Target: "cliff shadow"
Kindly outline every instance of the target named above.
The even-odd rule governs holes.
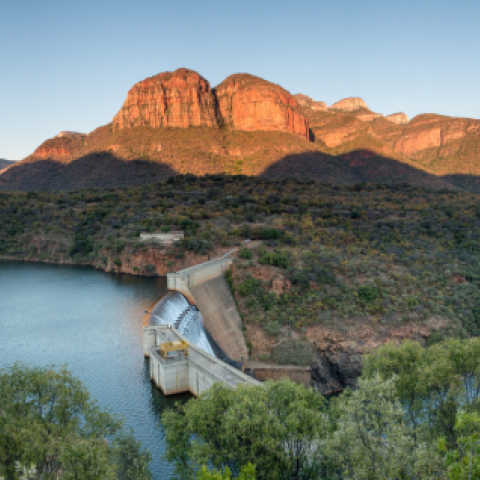
[[[392,184],[407,183],[413,185],[436,189],[458,189],[458,187],[444,178],[431,174],[413,166],[395,159],[381,155],[368,149],[363,149],[336,156],[318,152],[309,152],[287,155],[265,169],[262,173],[261,177],[278,179],[285,178],[312,179],[325,183],[341,184],[370,183]]]
[[[446,175],[440,177],[452,184],[462,189],[476,193],[480,193],[480,176],[476,175],[456,174],[452,174]]]
[[[178,175],[176,171],[169,166],[160,162],[141,159],[124,160],[117,157],[108,152],[99,152],[86,155],[68,163],[63,163],[50,159],[42,160],[21,164],[7,170],[0,177],[0,191],[68,190],[96,187],[109,187],[143,185],[158,182],[172,176]]]

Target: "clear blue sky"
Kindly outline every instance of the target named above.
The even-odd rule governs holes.
[[[348,96],[361,96],[372,110],[385,114],[403,111],[412,117],[420,113],[434,112],[448,115],[480,118],[480,33],[480,0],[306,0],[302,1],[222,0],[93,0],[0,0],[0,158],[18,160],[30,154],[39,144],[63,130],[87,132],[110,121],[121,106],[130,87],[147,76],[182,67],[195,69],[215,86],[231,73],[248,72],[279,84],[293,93],[303,93],[330,104]]]

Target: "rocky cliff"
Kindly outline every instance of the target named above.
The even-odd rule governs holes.
[[[252,75],[244,74],[236,74],[230,76],[214,89],[218,99],[219,112],[226,124],[237,130],[253,131],[258,130],[268,131],[277,130],[293,133],[307,140],[309,139],[309,126],[306,117],[299,111],[297,102],[291,94],[279,86]]]
[[[314,111],[325,111],[329,108],[328,107],[326,103],[321,101],[315,101],[310,97],[306,95],[302,94],[295,94],[297,95],[293,95],[293,96],[296,100],[300,106],[306,107],[311,109]]]
[[[396,124],[402,125],[407,124],[410,122],[409,118],[405,113],[401,112],[393,114],[384,117],[388,120]]]
[[[165,72],[146,79],[138,83],[131,88],[121,109],[113,119],[113,126],[114,130],[148,125],[154,128],[165,127],[214,126],[216,122],[215,111],[215,100],[211,90],[209,82],[196,72],[185,68],[181,68],[173,72]]]
[[[334,110],[354,111],[363,108],[369,110],[369,109],[363,99],[356,97],[351,97],[340,100],[329,107],[329,109]]]
[[[98,128],[87,135],[74,132],[63,132],[42,144],[33,154],[0,173],[0,191],[79,188],[153,183],[178,174],[204,175],[216,173],[254,175],[278,178],[291,177],[311,178],[328,183],[354,183],[358,181],[423,184],[437,188],[464,188],[480,192],[480,121],[431,114],[419,115],[410,121],[404,113],[398,113],[385,117],[369,110],[362,98],[346,98],[326,109],[326,105],[303,94],[292,95],[280,86],[249,74],[236,74],[229,77],[214,89],[196,71],[180,69],[173,72],[165,72],[138,83],[131,89],[123,106],[112,123]]]

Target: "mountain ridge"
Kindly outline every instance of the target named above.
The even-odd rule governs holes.
[[[480,192],[480,120],[429,114],[418,115],[410,120],[402,113],[385,116],[370,110],[361,98],[346,98],[327,108],[324,102],[316,101],[303,94],[292,95],[280,86],[249,74],[233,74],[212,89],[207,80],[195,71],[183,68],[172,72],[164,72],[137,83],[130,89],[123,105],[110,124],[98,128],[86,135],[72,132],[63,132],[39,146],[32,154],[0,174],[0,190],[14,190],[65,188],[79,188],[83,185],[112,186],[154,181],[180,174],[202,175],[215,173],[248,175],[309,177],[323,182],[348,183],[359,181],[418,184],[428,178],[432,188],[464,188]],[[70,175],[81,175],[80,181]]]

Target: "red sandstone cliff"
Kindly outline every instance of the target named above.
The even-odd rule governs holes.
[[[329,107],[329,109],[333,110],[337,110],[352,111],[362,108],[369,110],[369,109],[365,103],[361,98],[355,97],[349,97],[351,98],[346,98],[339,101]]]
[[[321,101],[315,101],[310,97],[306,95],[302,94],[295,94],[293,96],[300,106],[306,107],[311,109],[315,111],[325,111],[329,108],[328,107],[326,103]]]
[[[113,119],[113,126],[114,130],[132,127],[149,125],[154,128],[162,127],[216,126],[215,113],[215,101],[208,81],[194,71],[182,68],[172,72],[165,72],[146,79],[138,83],[131,88],[121,109]]]
[[[385,117],[389,121],[400,125],[407,124],[410,122],[409,118],[405,113],[401,112],[393,114],[392,114]]]
[[[281,87],[257,77],[246,74],[235,74],[230,76],[215,88],[218,100],[219,111],[224,120],[234,129],[250,131],[259,130],[267,131],[278,130],[293,133],[305,139],[309,140],[309,127],[307,119],[298,108],[298,104],[292,95]]]

